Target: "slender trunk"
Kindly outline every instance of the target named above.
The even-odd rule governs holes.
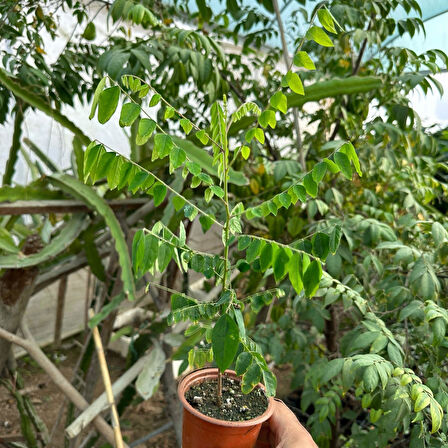
[[[291,63],[288,50],[283,23],[280,12],[279,6],[277,0],[273,0],[273,5],[275,12],[276,17],[278,24],[282,45],[284,62],[288,71]],[[296,141],[299,153],[299,160],[303,171],[307,170],[306,169],[306,165],[305,156],[301,135],[299,116],[297,108],[294,108],[293,111],[294,125],[296,136]]]
[[[0,280],[0,327],[9,332],[15,334],[19,326],[34,288],[35,282],[40,269],[36,267],[19,269],[10,269],[6,270]],[[22,251],[26,256],[37,252],[42,248],[42,243],[39,236],[33,235],[26,240]],[[10,355],[11,343],[1,338],[0,343],[0,373],[1,373]]]

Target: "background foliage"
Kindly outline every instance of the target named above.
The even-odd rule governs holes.
[[[390,446],[437,447],[446,444],[448,400],[446,357],[448,231],[447,227],[447,130],[424,129],[407,96],[412,89],[443,89],[433,75],[448,64],[446,55],[438,49],[418,55],[410,49],[394,47],[390,37],[424,30],[419,3],[414,0],[325,1],[325,5],[337,21],[303,7],[307,2],[298,1],[287,43],[294,57],[290,76],[282,63],[282,50],[270,44],[280,33],[273,2],[265,0],[258,5],[229,0],[219,10],[202,1],[165,3],[117,0],[99,3],[113,30],[101,44],[95,37],[100,15],[94,17],[82,2],[3,2],[0,6],[1,32],[8,49],[2,49],[0,122],[14,116],[14,136],[0,194],[5,199],[78,197],[94,208],[79,241],[73,241],[74,217],[33,216],[32,225],[22,217],[2,219],[0,267],[9,268],[27,234],[37,232],[54,245],[35,262],[45,261],[40,272],[48,272],[84,254],[100,283],[106,278],[99,247],[86,250],[109,229],[120,258],[119,286],[107,285],[106,304],[98,321],[106,317],[124,299],[123,290],[132,299],[135,281],[123,232],[104,199],[152,196],[156,207],[141,218],[140,223],[170,241],[180,223],[195,219],[197,208],[208,208],[200,221],[205,231],[224,214],[218,191],[210,187],[217,175],[207,137],[198,129],[210,129],[211,105],[226,94],[232,111],[249,100],[262,114],[246,113],[229,127],[232,149],[245,148],[234,162],[230,191],[233,203],[255,211],[241,216],[241,232],[297,247],[326,261],[319,285],[303,292],[297,281],[272,267],[273,254],[260,257],[261,270],[245,242],[239,246],[246,256],[234,261],[240,272],[232,284],[239,297],[254,297],[243,313],[252,339],[261,346],[272,367],[288,367],[292,379],[290,401],[320,446]],[[120,84],[123,75],[137,75],[163,94],[163,99],[151,97],[158,119],[138,118],[130,106],[121,109],[120,125],[129,129],[130,165],[123,163],[116,178],[107,174],[108,165],[97,164],[100,156],[120,164],[105,147],[85,150],[90,138],[61,112],[62,107],[99,102],[98,120],[107,122],[111,105],[118,106],[120,92],[113,82]],[[42,111],[74,133],[72,166],[58,168],[33,145],[25,145],[21,137],[24,116],[31,107]],[[364,176],[342,162],[344,176],[328,175],[320,164],[346,141],[354,143]],[[65,10],[76,16],[80,25],[54,62],[49,62],[45,40],[57,37],[58,17]],[[14,185],[14,168],[19,155],[28,160],[35,179],[27,186]],[[168,249],[157,258],[165,288],[175,287],[168,281],[178,270]],[[187,335],[173,357],[186,360],[203,335],[200,331]],[[217,261],[194,256],[189,267],[213,277]],[[170,328],[157,321],[145,323],[152,337],[169,341]],[[135,348],[128,358],[131,364],[151,343],[149,336],[136,333]],[[102,102],[94,92],[105,74],[113,80]],[[166,162],[164,132],[169,132],[178,157]],[[305,173],[312,173],[296,192],[296,206],[281,193],[302,182]],[[185,160],[190,160],[188,176],[198,178],[187,184],[179,167]],[[394,19],[393,13],[399,5],[408,13],[405,20]],[[160,293],[161,312],[169,306],[168,294]],[[331,237],[341,241],[337,250],[327,250]],[[300,118],[300,139],[294,124],[293,108]],[[145,95],[133,92],[133,104],[142,104]],[[138,176],[139,166],[155,174],[161,183],[147,174]],[[140,278],[149,267],[133,267]],[[271,293],[277,282],[285,295]],[[180,202],[175,192],[181,193],[190,203]],[[186,136],[190,123],[199,126]]]

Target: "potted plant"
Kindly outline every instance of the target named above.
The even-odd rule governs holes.
[[[170,173],[180,172],[192,189],[203,186],[203,203],[208,204],[214,196],[221,205],[216,215],[199,206],[201,202],[187,197],[148,169],[105,147],[101,142],[92,142],[85,151],[83,168],[84,180],[106,178],[111,189],[127,187],[132,192],[142,190],[152,196],[156,207],[164,203],[167,193],[176,210],[183,213],[176,230],[159,221],[150,229],[138,230],[133,241],[133,265],[136,276],[141,278],[145,272],[163,273],[172,259],[183,272],[192,269],[214,279],[216,285],[221,287],[221,294],[209,301],[200,301],[187,294],[153,283],[149,283],[171,293],[172,309],[168,320],[173,324],[184,320],[190,323],[185,333],[193,347],[188,354],[189,365],[197,368],[213,362],[217,367],[196,370],[186,375],[179,383],[179,397],[184,407],[183,448],[230,447],[250,448],[254,446],[262,423],[270,417],[276,388],[276,380],[260,350],[246,330],[243,313],[246,307],[259,308],[284,293],[278,288],[261,291],[248,297],[239,297],[231,282],[232,272],[252,270],[273,275],[277,284],[287,276],[296,293],[311,298],[318,289],[322,274],[322,265],[329,253],[337,250],[341,234],[340,227],[327,229],[290,244],[284,244],[260,236],[243,234],[243,220],[262,218],[306,200],[307,196],[316,197],[319,184],[327,173],[342,173],[347,179],[352,179],[352,165],[361,176],[358,158],[351,143],[341,143],[335,146],[333,152],[310,170],[284,186],[281,192],[253,207],[247,208],[230,196],[229,184],[237,174],[231,168],[239,156],[247,161],[256,140],[263,145],[265,138],[263,128],[276,126],[276,112],[287,113],[287,98],[280,89],[271,98],[269,107],[263,111],[253,102],[244,103],[231,114],[226,100],[212,104],[209,132],[201,129],[170,104],[144,80],[134,76],[123,76],[120,84],[108,78],[101,81],[95,93],[91,116],[98,109],[98,120],[103,123],[109,120],[117,108],[120,95],[126,98],[120,113],[120,126],[132,126],[137,119],[137,145],[146,144],[154,133],[151,160],[168,158]],[[201,252],[188,246],[183,219],[194,220],[199,213],[202,226],[207,229],[214,225],[221,228],[223,249],[220,255]],[[165,120],[178,122],[186,135],[195,130],[195,141],[212,147],[210,152],[196,146],[191,142],[170,135],[142,106],[148,99],[149,108],[161,104]],[[241,127],[242,118],[251,125],[244,135],[244,145],[229,141],[229,129]],[[296,86],[298,75],[289,70],[285,78],[285,85]],[[236,263],[232,266],[231,248],[239,255]]]

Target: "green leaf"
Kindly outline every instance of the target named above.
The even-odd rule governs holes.
[[[429,300],[434,299],[436,291],[436,286],[434,282],[433,278],[431,274],[427,269],[418,280],[418,289],[419,293],[424,299]]]
[[[93,208],[98,214],[102,216],[108,227],[113,238],[116,250],[118,254],[119,262],[121,269],[121,278],[123,282],[123,289],[129,300],[135,300],[135,290],[131,263],[127,243],[120,225],[113,211],[103,199],[97,195],[95,191],[90,187],[83,184],[76,179],[68,175],[60,173],[56,173],[49,176],[52,182],[56,184],[66,191],[84,202]]]
[[[169,106],[165,108],[164,119],[166,120],[173,117],[175,114],[175,109]]]
[[[347,155],[339,151],[334,154],[334,160],[337,165],[340,169],[342,173],[347,179],[351,180],[353,175],[352,170],[349,159],[348,159]]]
[[[334,46],[331,40],[324,30],[321,28],[316,26],[312,26],[307,32],[306,34],[306,38],[314,41],[318,44],[325,47],[332,47]]]
[[[236,374],[239,376],[243,375],[247,370],[251,364],[252,362],[252,355],[248,352],[242,352],[238,357],[236,362],[235,369]]]
[[[98,121],[102,124],[106,123],[110,119],[114,113],[118,105],[120,90],[118,86],[114,86],[106,89],[101,92],[99,96],[98,105]]]
[[[403,366],[403,361],[402,356],[399,349],[391,342],[389,342],[387,348],[388,355],[390,360],[399,366]]]
[[[180,124],[186,135],[189,135],[193,127],[193,126],[190,120],[183,118],[180,120]]]
[[[167,244],[161,244],[159,247],[157,259],[157,266],[160,273],[163,273],[167,267],[174,255],[174,251],[173,247]]]
[[[161,95],[157,93],[155,93],[151,98],[150,102],[149,103],[149,107],[153,107],[157,105],[160,101],[161,99]]]
[[[156,128],[156,123],[154,120],[146,118],[142,118],[139,122],[137,134],[136,139],[136,144],[140,146],[145,144],[149,139]]]
[[[106,83],[107,77],[103,77],[98,84],[95,91],[93,98],[89,119],[92,119],[94,116],[98,105],[99,97],[104,88]]]
[[[432,225],[431,232],[432,230],[432,236],[436,245],[436,246],[440,246],[442,243],[448,239],[448,233],[443,226],[443,225],[438,222],[434,222]]]
[[[287,99],[285,95],[280,91],[277,91],[270,99],[270,103],[272,107],[276,109],[285,114],[286,114],[287,110]]]
[[[96,37],[96,28],[94,23],[93,22],[89,22],[86,26],[82,35],[83,38],[90,41],[94,40]]]
[[[348,158],[353,164],[357,173],[360,177],[362,177],[362,173],[359,160],[355,150],[353,146],[350,142],[346,142],[340,147],[338,152],[346,154]]]
[[[303,289],[302,274],[302,259],[300,254],[294,253],[291,257],[289,261],[287,270],[289,275],[289,279],[293,287],[298,295]]]
[[[123,104],[120,115],[119,123],[120,127],[131,126],[135,120],[139,117],[141,109],[140,105],[130,102]]]
[[[341,372],[344,365],[345,359],[343,358],[339,358],[329,361],[328,363],[323,370],[324,370],[323,376],[322,377],[320,381],[320,384],[325,385],[333,378]]]
[[[379,378],[378,373],[375,367],[375,365],[369,365],[371,366],[367,366],[364,372],[363,377],[364,389],[369,392],[371,392],[378,386]]]
[[[317,260],[313,260],[307,268],[303,277],[303,281],[305,292],[306,297],[312,297],[315,293],[319,287],[320,280],[322,276],[322,268],[321,263]]]
[[[442,424],[443,412],[442,408],[436,400],[432,398],[431,400],[430,407],[430,413],[432,422],[432,426],[431,433],[433,433],[437,432],[440,428]]]
[[[238,349],[239,341],[239,330],[237,325],[229,315],[225,314],[219,318],[212,331],[212,345],[214,357],[216,363],[221,372],[224,372],[233,362]]]
[[[210,188],[213,193],[220,198],[223,198],[225,194],[224,190],[220,187],[216,185],[212,185]]]
[[[298,74],[290,71],[286,74],[286,80],[289,87],[293,92],[297,94],[304,95],[304,88],[301,80]]]
[[[254,135],[257,140],[262,144],[264,144],[265,140],[265,138],[264,131],[260,128],[255,128],[254,131]]]
[[[276,126],[276,122],[275,111],[271,110],[267,109],[269,110],[264,110],[258,118],[258,122],[263,128],[267,128],[268,124],[273,130]]]
[[[259,251],[261,247],[261,240],[256,239],[252,241],[247,249],[246,254],[246,260],[249,264],[250,263],[255,260],[258,255],[259,255]]]
[[[330,251],[330,238],[326,233],[318,232],[313,236],[312,241],[312,253],[317,257],[323,260],[326,259]]]
[[[306,201],[306,190],[304,186],[302,185],[294,185],[293,187],[293,191],[300,201],[303,203]]]
[[[260,366],[256,363],[252,363],[252,364],[247,371],[243,376],[241,385],[241,389],[244,394],[250,393],[256,385],[260,382],[262,373]]]
[[[252,102],[246,102],[241,105],[232,115],[232,121],[235,122],[240,120],[244,117],[250,115],[260,116],[261,111],[257,104],[256,104]]]
[[[165,185],[162,184],[158,182],[154,186],[152,190],[153,195],[154,199],[154,204],[156,207],[160,205],[164,200],[167,192]]]
[[[331,254],[335,254],[339,246],[342,234],[341,226],[337,225],[333,228],[333,229],[330,235],[330,243],[329,241],[330,249]]]
[[[0,249],[10,253],[18,253],[20,248],[16,247],[16,246],[12,237],[8,230],[3,227],[0,227]]]
[[[165,134],[157,133],[154,138],[154,145],[152,157],[152,160],[156,160],[158,158],[162,159],[168,155],[172,149],[174,145],[172,140],[169,135]]]
[[[421,392],[417,397],[415,401],[414,408],[414,412],[419,412],[423,410],[425,408],[430,405],[430,396],[425,392]]]
[[[324,158],[324,162],[326,163],[328,168],[331,172],[331,173],[335,174],[339,172],[340,170],[338,166],[331,160],[327,158]]]
[[[262,369],[264,370],[262,371],[263,377],[263,381],[265,385],[266,389],[266,393],[268,397],[275,396],[276,392],[277,384],[277,380],[274,374],[269,370]]]
[[[260,267],[263,272],[272,264],[273,250],[273,249],[272,245],[268,243],[264,247],[261,252],[260,257]]]
[[[315,198],[317,195],[318,190],[318,186],[316,182],[315,182],[313,178],[312,173],[308,173],[303,179],[303,184],[305,188],[307,193],[312,197]]]
[[[246,140],[249,144],[255,137],[260,143],[264,144],[265,140],[264,131],[260,128],[254,128],[250,129],[246,132],[245,137]]]
[[[170,154],[170,170],[171,172],[176,169],[183,165],[183,164],[186,160],[186,154],[184,150],[176,146],[172,149],[172,150]]]
[[[201,130],[195,133],[195,135],[202,144],[205,145],[208,143],[209,139],[204,129]]]
[[[337,34],[333,18],[331,14],[327,9],[323,8],[322,8],[318,10],[318,17],[321,24],[326,30],[332,33]]]
[[[246,160],[249,158],[250,154],[250,148],[248,146],[244,145],[241,148],[241,153],[243,158]]]
[[[290,258],[286,251],[282,248],[281,247],[276,251],[275,258],[273,265],[274,276],[275,280],[277,283],[286,275],[287,271],[287,264]]]
[[[313,167],[312,174],[313,180],[317,183],[321,182],[325,175],[327,170],[327,164],[324,162],[320,162]]]
[[[301,67],[305,68],[309,70],[315,70],[315,65],[314,63],[306,51],[299,51],[294,57],[293,62],[297,67]]]

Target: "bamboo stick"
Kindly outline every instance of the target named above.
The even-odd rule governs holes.
[[[115,403],[110,376],[109,373],[105,356],[104,350],[98,328],[94,327],[92,331],[99,362],[104,385],[106,391],[107,399],[111,409],[111,421],[115,439],[115,448],[123,448],[124,446],[120,427],[118,414]],[[94,313],[93,309],[89,309],[89,316],[90,318],[94,317]]]

